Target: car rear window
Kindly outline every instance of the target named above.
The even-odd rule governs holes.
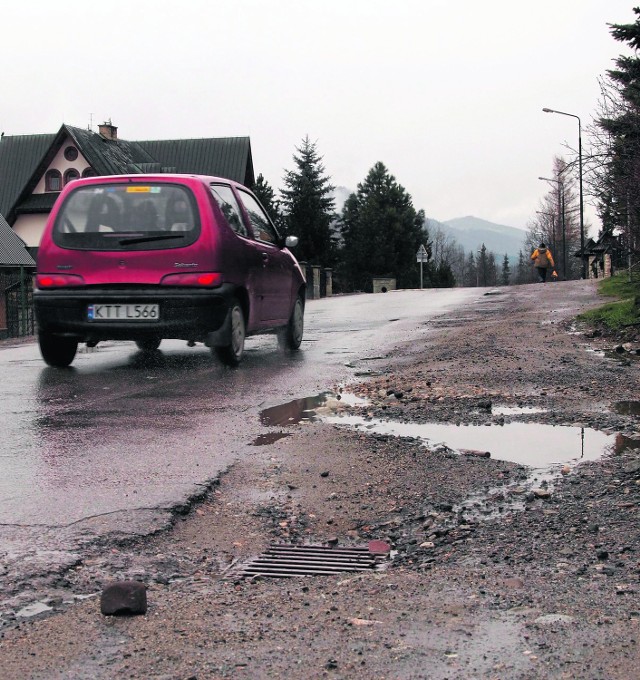
[[[185,186],[163,183],[121,183],[82,186],[70,193],[57,216],[53,231],[53,241],[62,248],[85,250],[126,251],[153,250],[184,247],[196,241],[200,232],[200,225],[195,199]]]

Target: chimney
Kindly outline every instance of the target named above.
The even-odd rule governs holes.
[[[109,120],[98,126],[99,134],[108,140],[117,141],[117,132],[118,128],[112,124],[111,120]]]

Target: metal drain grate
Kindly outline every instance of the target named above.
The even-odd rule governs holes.
[[[229,577],[253,577],[258,576],[278,578],[286,578],[296,576],[330,575],[345,572],[364,572],[377,570],[387,559],[387,552],[374,552],[369,547],[353,548],[341,548],[322,546],[296,545],[272,545],[266,552],[246,564],[236,566]]]

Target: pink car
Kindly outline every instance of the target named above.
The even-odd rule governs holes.
[[[306,283],[301,269],[288,248],[297,244],[297,237],[282,238],[254,195],[245,186],[217,177],[163,174],[93,177],[72,182],[63,189],[49,217],[38,252],[34,300],[40,350],[47,365],[62,367],[70,365],[81,341],[92,347],[102,340],[134,340],[142,351],[156,351],[163,338],[185,339],[190,345],[203,341],[226,363],[237,366],[243,356],[246,335],[275,332],[281,345],[294,351],[300,347],[303,333]]]

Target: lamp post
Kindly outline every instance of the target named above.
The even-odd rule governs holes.
[[[564,185],[562,181],[550,178],[540,177],[538,179],[545,181],[554,183],[558,185],[558,199],[559,205],[558,205],[561,216],[562,240],[563,262],[562,272],[563,280],[567,280],[566,271],[567,273],[566,258],[566,233],[564,201]],[[554,238],[554,250],[555,248],[555,226],[553,234]]]
[[[581,128],[581,122],[580,117],[574,114],[560,111],[544,107],[541,111],[548,113],[554,113],[575,118],[578,122],[578,132],[579,173],[579,186],[580,220],[581,253],[582,269],[582,278],[586,279],[586,262],[584,252],[585,245],[584,236],[584,223],[583,200],[583,180],[582,157]]]

